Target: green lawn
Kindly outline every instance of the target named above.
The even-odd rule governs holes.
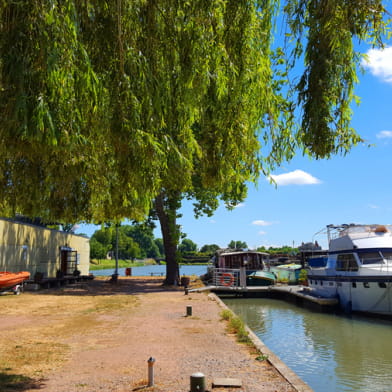
[[[115,260],[111,260],[103,259],[101,260],[94,260],[94,262],[90,263],[90,271],[96,270],[109,269],[114,269],[115,267]],[[134,267],[146,265],[142,262],[133,262],[130,260],[118,260],[118,267],[121,268]]]

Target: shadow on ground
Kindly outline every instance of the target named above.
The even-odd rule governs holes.
[[[35,389],[41,389],[42,384],[43,385],[41,380],[35,380],[31,378],[18,374],[11,374],[0,372],[0,392],[8,392],[23,391]]]
[[[85,296],[92,295],[115,295],[124,294],[135,295],[145,293],[152,293],[174,291],[184,291],[184,287],[176,286],[169,286],[163,285],[164,278],[126,277],[128,278],[119,278],[117,282],[113,282],[110,278],[106,279],[102,279],[100,278],[85,282],[80,282],[59,288],[43,289],[35,293],[38,295],[44,295],[48,294],[53,295],[81,295]]]

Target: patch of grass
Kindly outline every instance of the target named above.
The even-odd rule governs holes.
[[[250,344],[251,342],[249,335],[247,331],[244,323],[239,317],[234,315],[230,310],[225,309],[221,313],[221,317],[222,319],[227,321],[228,323],[227,328],[229,333],[231,333],[236,334],[237,340],[238,342],[243,343]]]
[[[21,338],[17,345],[8,344],[0,350],[1,359],[0,360],[0,376],[0,390],[5,391],[1,386],[9,382],[18,386],[23,379],[29,377],[11,373],[21,372],[31,377],[41,376],[43,371],[47,371],[55,368],[66,359],[66,355],[69,350],[69,346],[61,343],[49,340],[35,340],[27,336]]]
[[[45,374],[63,364],[68,358],[71,347],[68,343],[69,336],[79,336],[88,337],[90,332],[101,330],[105,333],[105,327],[109,319],[112,326],[117,323],[117,316],[119,312],[130,312],[139,302],[138,297],[127,295],[97,295],[85,296],[51,295],[39,296],[36,301],[33,294],[26,294],[20,297],[21,303],[16,308],[9,300],[5,308],[9,309],[11,314],[19,314],[22,307],[26,317],[35,317],[38,321],[36,325],[23,325],[15,329],[9,328],[0,335],[0,391],[4,392],[24,390],[29,388],[21,389],[23,377],[31,377],[31,382],[38,382]]]
[[[267,360],[268,360],[268,355],[264,355],[266,354],[259,353],[259,354],[255,359],[258,361],[262,361],[260,362]]]
[[[95,270],[108,269],[114,269],[115,267],[116,261],[114,260],[105,259],[95,260],[95,259],[90,261],[90,269],[91,271]],[[134,262],[131,260],[125,260],[119,259],[118,262],[118,267],[121,268],[133,267],[142,266],[146,264],[143,262]],[[156,262],[151,260],[147,260],[147,262],[151,263],[156,264]]]
[[[222,319],[223,320],[227,321],[231,318],[233,317],[233,313],[229,310],[227,309],[225,309],[221,311],[220,315]]]

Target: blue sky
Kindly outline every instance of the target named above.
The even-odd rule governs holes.
[[[360,107],[355,105],[352,125],[367,143],[354,147],[346,157],[335,156],[328,160],[314,160],[298,155],[289,163],[283,165],[273,173],[277,186],[272,185],[265,178],[261,177],[257,186],[250,185],[247,199],[232,211],[227,211],[222,205],[212,217],[194,218],[191,203],[184,203],[182,210],[183,217],[179,221],[185,234],[200,247],[206,244],[216,244],[224,248],[232,240],[245,241],[249,248],[290,245],[298,246],[303,242],[316,240],[325,248],[327,244],[325,236],[313,236],[328,224],[357,223],[369,223],[392,224],[392,61],[392,47],[387,47],[383,50],[368,50],[368,61],[365,75],[360,75],[360,81],[356,88],[356,93],[361,99]],[[80,225],[77,233],[93,234],[97,227],[90,225]],[[154,235],[161,237],[159,227]]]

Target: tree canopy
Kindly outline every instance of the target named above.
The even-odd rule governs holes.
[[[168,264],[168,283],[174,283],[176,273],[176,250],[181,231],[176,222],[177,212],[183,198],[194,199],[196,214],[212,214],[221,199],[230,208],[246,197],[247,184],[292,157],[297,150],[319,159],[340,152],[347,153],[362,138],[349,126],[360,55],[355,49],[355,39],[381,46],[389,21],[381,0],[286,0],[283,11],[287,34],[286,46],[272,50],[279,4],[277,0],[153,0],[61,0],[19,0],[0,4],[0,214],[7,216],[19,214],[62,222],[90,222],[119,221],[123,218],[144,219],[151,207],[160,221]],[[304,71],[298,82],[289,84],[288,73],[299,61],[304,61]]]

